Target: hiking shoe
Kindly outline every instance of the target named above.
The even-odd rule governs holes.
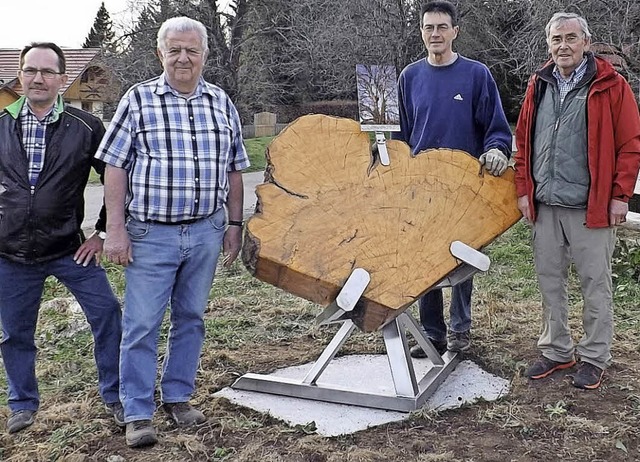
[[[410,350],[410,356],[414,358],[426,358],[427,354],[420,345],[414,345]],[[442,355],[447,351],[447,343],[444,341],[438,341],[431,339],[429,339],[439,354]]]
[[[573,367],[577,362],[573,359],[567,362],[560,362],[554,361],[543,356],[540,356],[526,371],[525,375],[531,379],[539,379],[544,378],[552,374],[553,372]]]
[[[183,402],[181,403],[164,403],[162,406],[163,409],[174,422],[179,426],[187,426],[201,424],[205,422],[206,418],[202,412],[196,409],[187,402]]]
[[[450,331],[447,336],[447,346],[448,350],[455,352],[463,352],[469,350],[471,346],[470,331],[460,332],[454,332]]]
[[[573,377],[573,381],[572,383],[575,387],[585,389],[597,389],[600,385],[604,374],[604,370],[592,364],[585,362],[581,362],[576,373]]]
[[[158,441],[155,429],[152,425],[151,420],[138,420],[126,424],[126,444],[130,447],[142,447],[152,445]]]
[[[33,424],[35,417],[36,411],[30,410],[19,410],[11,413],[10,417],[7,421],[7,427],[8,433],[15,433]]]
[[[122,428],[126,426],[124,419],[124,410],[122,405],[119,401],[112,403],[107,403],[106,406],[107,410],[113,417],[115,422],[118,427]]]

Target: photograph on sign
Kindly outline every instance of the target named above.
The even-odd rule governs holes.
[[[393,65],[369,65],[357,64],[356,69],[356,75],[360,122],[362,131],[400,131],[396,70]]]

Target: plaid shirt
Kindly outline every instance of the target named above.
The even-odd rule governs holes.
[[[20,113],[20,118],[22,133],[22,142],[28,158],[28,173],[31,187],[33,188],[36,184],[45,160],[46,142],[46,126],[58,120],[59,115],[55,110],[55,104],[43,119],[39,120],[32,111],[27,102],[25,100]]]
[[[170,87],[163,75],[134,86],[123,97],[95,157],[111,165],[128,171],[129,185],[126,209],[128,215],[137,220],[169,223],[209,216],[225,205],[227,199],[229,185],[227,172],[245,169],[250,165],[242,140],[240,120],[236,109],[226,93],[216,86],[206,82],[201,78],[193,95],[186,99]]]
[[[586,72],[587,68],[587,60],[586,55],[581,62],[571,75],[570,78],[565,80],[561,75],[556,65],[553,70],[553,74],[557,82],[560,95],[560,104],[562,105],[564,101],[566,96],[581,80],[584,76]]]

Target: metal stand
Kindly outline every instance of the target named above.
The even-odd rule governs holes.
[[[390,161],[387,149],[386,143],[386,139],[384,133],[376,130],[375,135],[376,139],[376,143],[378,150],[380,162],[382,165],[386,166],[390,165]]]
[[[453,370],[459,361],[458,354],[449,351],[441,356],[437,351],[416,320],[408,312],[403,312],[381,329],[395,392],[395,395],[375,393],[348,389],[326,384],[318,385],[317,381],[356,327],[351,320],[342,318],[347,312],[351,311],[369,283],[369,275],[364,269],[356,269],[349,278],[337,298],[317,319],[321,324],[342,323],[342,326],[303,379],[299,380],[248,373],[241,377],[233,384],[231,388],[344,404],[399,411],[411,411],[419,409]],[[456,284],[465,280],[479,270],[486,271],[489,261],[487,256],[457,241],[451,244],[451,253],[463,263],[433,288],[438,288]],[[427,355],[430,365],[426,373],[419,381],[416,377],[413,361],[410,356],[407,340],[407,332],[411,334]]]

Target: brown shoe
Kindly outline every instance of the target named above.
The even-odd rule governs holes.
[[[196,409],[188,403],[185,402],[181,403],[163,403],[162,408],[178,426],[187,426],[201,424],[206,422],[206,418],[202,412]]]
[[[107,410],[113,417],[115,422],[118,427],[123,428],[127,426],[124,420],[124,410],[122,404],[118,401],[119,402],[108,403],[105,405]]]
[[[447,336],[447,346],[448,350],[455,352],[465,352],[469,350],[471,346],[470,331],[460,332],[456,332],[450,331]]]
[[[579,368],[573,378],[573,385],[578,388],[591,390],[596,389],[600,386],[604,374],[604,370],[592,364],[585,362],[580,362]]]
[[[126,424],[126,437],[125,435],[126,442],[129,447],[141,447],[153,445],[158,441],[155,429],[152,424],[151,420],[138,420]]]
[[[577,362],[573,359],[567,362],[560,362],[554,361],[543,356],[540,356],[529,368],[526,372],[525,375],[531,379],[539,379],[544,378],[552,374],[553,372],[573,367]]]
[[[427,354],[420,345],[416,345],[410,348],[410,356],[414,358],[426,358]],[[443,355],[447,350],[447,343],[444,341],[438,341],[431,339],[430,340],[432,344],[440,355]]]
[[[26,428],[34,423],[36,411],[24,409],[12,412],[7,422],[7,430],[9,434],[15,433],[25,428]]]

